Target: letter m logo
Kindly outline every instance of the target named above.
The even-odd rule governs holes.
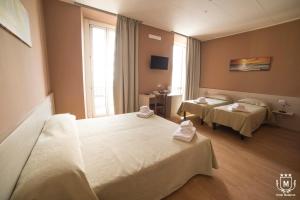
[[[291,177],[280,177],[280,184],[282,189],[291,189],[292,185],[292,181]]]
[[[289,181],[283,181],[283,187],[285,188],[289,188],[290,184],[289,186]]]

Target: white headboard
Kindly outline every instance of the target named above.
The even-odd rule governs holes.
[[[46,120],[54,113],[53,99],[52,94],[46,98],[46,100],[36,107],[26,119],[0,144],[0,199],[3,200],[9,199],[13,191],[22,170],[36,142],[44,125],[45,120]]]

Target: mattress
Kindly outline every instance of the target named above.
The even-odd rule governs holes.
[[[106,200],[122,199],[123,200],[151,200],[160,199],[168,195],[183,185],[192,177],[197,174],[212,175],[213,168],[217,168],[217,163],[211,143],[209,139],[197,133],[190,144],[176,140],[174,140],[172,136],[178,125],[155,115],[147,119],[137,118],[135,113],[93,119],[77,120],[83,160],[84,159],[86,175],[90,185],[97,195],[99,199]]]
[[[201,104],[197,103],[193,100],[191,100],[183,101],[181,105],[178,110],[177,114],[182,116],[184,112],[187,112],[198,116],[202,119],[204,119],[207,114],[208,114],[209,110],[217,106],[221,106],[223,105],[230,104],[230,101],[228,101],[217,99],[209,98],[205,98],[207,102],[206,104]]]
[[[240,134],[241,134],[248,137],[252,137],[252,133],[261,126],[261,124],[265,122],[267,120],[268,112],[269,112],[267,107],[260,106],[249,104],[244,103],[240,103],[238,104],[244,105],[247,111],[248,112],[242,112],[234,111],[233,112],[231,108],[232,104],[216,107],[212,110],[211,110],[207,116],[204,120],[204,121],[210,125],[213,123],[215,123],[230,127],[235,130],[240,132]]]

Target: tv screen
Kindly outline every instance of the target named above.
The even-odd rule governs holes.
[[[150,68],[153,69],[167,70],[168,68],[168,57],[155,56],[151,56],[151,61]]]

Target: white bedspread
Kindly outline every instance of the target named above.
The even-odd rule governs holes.
[[[81,120],[77,121],[83,159],[85,164],[86,175],[91,186],[101,200],[120,200],[150,200],[161,199],[174,191],[183,185],[194,175],[199,174],[212,175],[212,168],[217,168],[217,164],[210,140],[199,134],[195,136],[191,143],[187,143],[176,140],[172,137],[174,132],[179,126],[156,115],[148,119],[138,118],[135,113],[121,115],[94,119]]]
[[[235,130],[240,132],[240,134],[241,134],[248,137],[252,137],[252,132],[253,132],[257,129],[265,122],[270,118],[271,118],[270,113],[270,109],[271,108],[254,105],[243,103],[238,103],[245,107],[245,112],[234,111],[232,110],[232,106],[233,104],[222,106],[216,107],[212,110],[209,113],[204,120],[207,124],[212,125],[212,123],[215,123],[230,127]]]
[[[209,98],[205,98],[205,99],[207,103],[204,103],[200,104],[195,102],[195,100],[191,100],[183,101],[180,106],[177,112],[178,115],[183,116],[183,113],[186,112],[199,116],[202,119],[204,119],[209,112],[209,111],[215,107],[224,105],[229,104],[232,102],[230,101],[217,99]]]

